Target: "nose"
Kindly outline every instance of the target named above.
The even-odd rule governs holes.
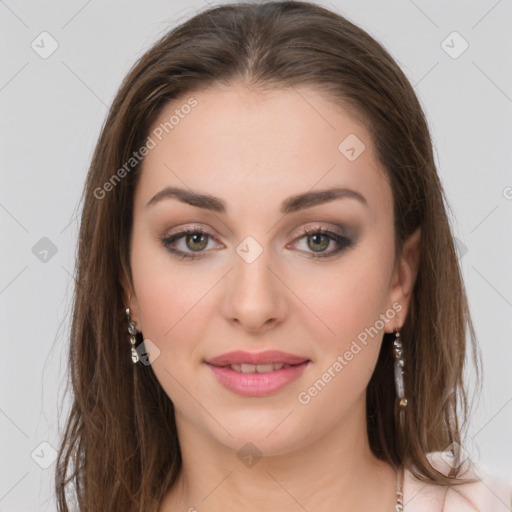
[[[238,324],[248,331],[255,332],[264,331],[275,326],[283,321],[287,312],[286,287],[273,264],[270,250],[265,249],[255,260],[245,259],[237,253],[234,257],[234,268],[226,275],[225,291],[223,295],[222,312],[224,316],[229,322]]]

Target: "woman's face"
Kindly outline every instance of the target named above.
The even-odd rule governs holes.
[[[405,320],[414,276],[406,260],[395,267],[392,193],[365,127],[314,89],[305,87],[261,93],[239,85],[196,92],[168,105],[152,128],[134,203],[134,220],[130,253],[134,289],[124,288],[135,320],[150,350],[153,371],[174,405],[179,434],[190,439],[203,438],[237,450],[249,442],[266,455],[288,453],[327,435],[344,422],[365,433],[365,390],[375,367],[384,332],[391,332]],[[267,351],[281,351],[307,361],[301,365],[275,370],[271,367],[230,367],[221,369],[206,362],[231,351],[250,352],[242,359]],[[161,193],[170,186],[181,190],[180,194]],[[342,190],[337,195],[316,195],[331,189]],[[187,229],[198,233],[181,235]],[[274,363],[281,358],[270,355]]]

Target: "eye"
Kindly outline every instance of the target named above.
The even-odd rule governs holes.
[[[201,253],[205,252],[209,239],[214,237],[210,233],[198,228],[187,228],[177,233],[162,239],[162,245],[170,252],[180,259],[194,259],[202,257]],[[178,249],[170,246],[183,239],[185,248]],[[188,250],[192,251],[191,253],[186,251]]]
[[[215,237],[209,233],[199,228],[196,227],[192,228],[187,228],[175,234],[161,239],[162,245],[171,253],[180,260],[187,259],[191,260],[204,257],[204,253],[207,253],[208,242]],[[307,247],[312,253],[311,258],[323,258],[332,257],[348,247],[352,247],[354,244],[350,239],[334,231],[321,227],[305,228],[302,236],[295,240],[307,239]],[[326,252],[326,249],[333,243],[337,247],[333,250]],[[181,248],[174,247],[178,242],[182,242]],[[311,252],[306,249],[304,252]]]
[[[331,257],[339,253],[347,247],[353,247],[354,243],[346,237],[334,231],[321,227],[309,228],[304,229],[304,235],[295,240],[306,239],[306,244],[307,248],[312,250],[312,258],[326,258]],[[325,252],[332,242],[337,247],[331,251]]]

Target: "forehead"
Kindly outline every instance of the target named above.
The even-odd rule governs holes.
[[[208,193],[226,199],[228,214],[231,207],[246,200],[249,195],[263,204],[277,208],[285,197],[313,189],[323,189],[340,186],[355,189],[365,196],[374,209],[390,208],[391,195],[384,172],[376,158],[370,135],[362,123],[319,90],[303,86],[262,92],[242,85],[234,85],[205,89],[184,95],[165,106],[149,133],[155,144],[144,159],[136,196],[136,204],[145,204],[164,187],[173,185]]]

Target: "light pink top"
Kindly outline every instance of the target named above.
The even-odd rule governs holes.
[[[464,466],[465,470],[460,476],[466,478],[479,478],[478,482],[449,487],[425,483],[419,480],[407,469],[404,475],[403,494],[404,512],[510,512],[512,508],[512,482],[508,482],[490,473],[479,470],[477,466],[468,460]],[[433,452],[427,455],[433,466],[446,475],[450,468],[449,459],[444,452]]]

